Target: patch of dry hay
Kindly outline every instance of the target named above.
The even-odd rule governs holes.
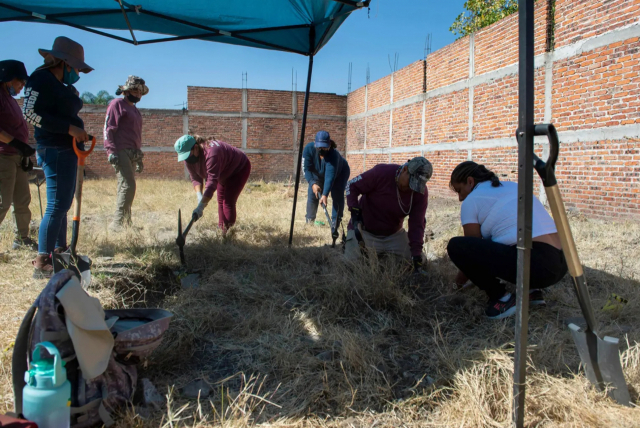
[[[304,203],[297,210],[294,249],[287,248],[291,199],[291,188],[276,184],[254,183],[240,196],[238,224],[225,239],[216,231],[217,211],[211,206],[190,233],[185,250],[189,269],[201,269],[200,288],[183,290],[170,273],[179,266],[175,243],[178,207],[188,215],[197,203],[188,182],[139,180],[134,212],[135,227],[117,235],[106,230],[116,201],[114,180],[87,181],[83,205],[84,214],[79,251],[95,259],[94,284],[91,290],[107,307],[160,306],[176,314],[164,341],[140,376],[149,378],[170,397],[167,409],[144,419],[129,409],[117,423],[123,427],[195,426],[237,427],[258,424],[277,427],[452,426],[477,427],[508,426],[510,422],[514,320],[490,321],[483,317],[484,296],[476,290],[456,294],[450,286],[455,271],[445,254],[446,240],[460,233],[457,201],[432,198],[426,219],[435,239],[428,244],[430,279],[417,283],[407,280],[407,268],[390,260],[372,260],[355,266],[339,262],[337,251],[329,248],[329,228],[304,226]],[[591,388],[580,370],[578,355],[563,320],[581,313],[568,279],[545,292],[549,307],[531,312],[526,424],[530,426],[639,426],[638,408],[622,408]],[[640,228],[637,224],[605,222],[571,217],[595,305],[599,309],[612,291],[630,300],[618,312],[598,312],[602,332],[622,339],[624,370],[637,403],[640,386],[640,324],[639,320]],[[10,252],[9,262],[0,265],[0,283],[4,289],[0,313],[0,388],[2,409],[11,409],[10,371],[11,343],[24,313],[45,283],[30,279],[29,252]],[[180,395],[180,389],[194,379],[203,379],[213,387],[210,397],[189,401]],[[12,237],[10,220],[0,227],[0,251],[8,251]],[[39,213],[34,189],[33,213]]]

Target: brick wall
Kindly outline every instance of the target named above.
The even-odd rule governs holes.
[[[537,0],[535,8],[535,119],[537,123],[553,122],[560,133],[561,149],[557,172],[566,205],[594,217],[616,217],[640,220],[640,27],[640,0],[555,0],[555,14],[550,9],[551,1]],[[417,61],[394,73],[347,95],[347,152],[353,176],[379,163],[402,162],[413,156],[424,155],[434,164],[434,174],[429,184],[430,193],[456,197],[448,188],[450,173],[460,162],[470,159],[486,165],[506,180],[517,180],[517,145],[514,137],[518,114],[518,14],[507,17],[469,37],[462,38],[427,56],[425,83],[423,61]],[[543,155],[547,143],[536,139],[536,154]],[[536,193],[544,200],[538,183]]]
[[[640,14],[640,0],[556,0],[555,30],[556,38],[556,48],[572,44],[581,40],[602,34],[608,31],[626,26],[637,22]]]
[[[185,177],[184,164],[178,163],[173,147],[176,140],[184,134],[185,128],[193,134],[220,139],[246,151],[253,165],[251,179],[288,180],[295,172],[296,149],[299,143],[304,97],[304,93],[293,94],[289,91],[196,87],[188,86],[188,98],[189,110],[140,109],[143,119],[142,147],[145,154],[144,176],[181,179]],[[310,93],[309,114],[305,140],[311,141],[318,130],[327,130],[344,153],[346,140],[346,97],[324,93]],[[114,172],[103,149],[103,132],[106,110],[105,106],[86,105],[80,114],[89,133],[97,137],[96,151],[87,160],[87,176],[93,178],[114,176]],[[32,127],[30,133],[30,143],[35,144]],[[297,127],[297,136],[293,134]]]

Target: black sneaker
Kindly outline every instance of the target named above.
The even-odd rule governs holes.
[[[542,290],[538,289],[535,289],[530,291],[529,296],[529,305],[532,306],[546,306],[546,303],[543,297],[543,295]]]
[[[19,238],[15,239],[13,243],[12,248],[14,250],[26,249],[36,251],[38,250],[38,244],[28,237],[24,238]]]
[[[512,293],[509,299],[505,303],[499,300],[491,300],[488,305],[485,311],[486,316],[490,319],[500,319],[508,317],[513,315],[516,311],[516,298],[515,293]]]

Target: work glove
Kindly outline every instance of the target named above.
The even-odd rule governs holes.
[[[193,212],[192,216],[194,220],[195,221],[199,220],[203,215],[204,210],[208,203],[203,203],[205,202],[200,201],[198,205],[194,211]]]
[[[365,244],[360,230],[363,223],[362,213],[360,208],[356,207],[353,207],[349,209],[351,213],[351,219],[354,230],[355,236],[361,249],[365,247]]]
[[[110,154],[108,157],[108,161],[114,168],[117,174],[119,171],[119,157],[115,154]]]
[[[21,155],[25,157],[29,157],[36,153],[35,152],[35,151],[32,147],[18,139],[14,138],[13,140],[8,143],[8,145],[14,148],[19,151]]]
[[[21,167],[23,171],[28,172],[32,171],[34,166],[32,161],[31,158],[27,157],[23,157],[21,163]]]
[[[138,173],[142,173],[143,171],[143,162],[140,158],[137,162],[136,167],[136,172]]]
[[[351,207],[353,208],[349,208],[349,209],[351,213],[351,218],[354,229],[354,230],[358,230],[358,225],[362,225],[363,221],[361,209],[357,207]]]
[[[202,202],[201,201],[203,197],[203,194],[200,190],[199,192],[198,190],[197,195],[198,202]]]
[[[413,274],[416,275],[427,275],[427,271],[423,269],[423,260],[421,255],[417,255],[419,256],[412,256],[413,270]]]

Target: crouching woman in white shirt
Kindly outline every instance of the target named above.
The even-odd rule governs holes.
[[[464,237],[454,237],[448,242],[447,251],[450,258],[459,270],[455,284],[462,285],[470,281],[488,294],[489,300],[485,313],[490,319],[499,319],[513,315],[516,310],[515,294],[508,293],[502,280],[515,284],[517,276],[517,183],[507,181],[501,182],[495,174],[484,166],[471,161],[467,161],[458,165],[451,174],[450,186],[458,195],[461,202],[461,221],[464,231]],[[559,236],[553,220],[538,199],[534,195],[531,261],[531,278],[530,305],[545,305],[541,289],[557,284],[568,271]]]

